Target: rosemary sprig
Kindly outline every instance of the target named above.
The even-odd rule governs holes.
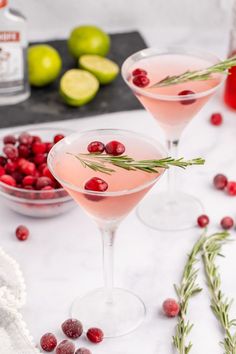
[[[224,332],[224,338],[221,343],[224,348],[224,354],[236,354],[236,333],[232,334],[232,327],[236,326],[236,319],[230,319],[229,311],[232,304],[232,300],[230,300],[222,293],[221,286],[221,279],[218,268],[215,262],[217,256],[221,256],[221,250],[222,246],[227,240],[230,234],[226,232],[222,232],[213,235],[207,239],[203,246],[203,260],[207,283],[211,296],[211,308],[215,316],[218,320]]]
[[[194,165],[203,165],[205,162],[205,160],[201,158],[197,158],[190,160],[184,160],[183,158],[175,159],[168,157],[160,159],[155,160],[139,160],[137,161],[127,155],[115,156],[99,154],[84,154],[80,153],[76,155],[68,152],[67,154],[74,156],[80,162],[83,167],[87,167],[95,171],[110,174],[116,171],[106,164],[111,165],[127,170],[133,170],[131,171],[140,170],[149,173],[158,173],[157,168],[167,169],[172,166],[180,167],[184,169],[189,166]]]
[[[195,266],[198,261],[198,256],[202,249],[203,244],[205,241],[205,232],[195,244],[190,254],[189,255],[186,263],[184,269],[180,285],[174,285],[175,290],[179,300],[180,307],[180,311],[178,319],[178,323],[176,327],[175,334],[173,337],[173,344],[179,354],[188,354],[192,347],[192,343],[190,342],[186,345],[186,339],[193,327],[193,325],[187,319],[187,311],[189,303],[190,298],[202,290],[197,283],[198,270]]]
[[[211,74],[216,73],[229,74],[228,71],[231,67],[236,66],[236,56],[234,56],[230,58],[220,62],[207,68],[197,71],[187,71],[184,73],[180,75],[172,76],[168,76],[163,79],[150,87],[161,87],[165,86],[174,85],[187,82],[190,81],[199,81],[208,80],[211,76]]]

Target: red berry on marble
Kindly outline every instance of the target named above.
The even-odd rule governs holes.
[[[12,176],[8,175],[4,174],[6,175],[2,175],[0,178],[0,181],[4,183],[13,187],[16,187],[16,181]]]
[[[223,117],[222,117],[221,113],[213,113],[210,118],[210,120],[211,124],[217,126],[221,125],[223,121]]]
[[[5,168],[4,167],[0,165],[0,177],[5,174]]]
[[[108,189],[108,185],[103,179],[96,177],[94,177],[92,178],[86,182],[84,187],[87,191],[88,190],[99,192],[104,192]]]
[[[55,144],[61,140],[65,137],[63,134],[58,134],[54,136],[54,144]]]
[[[92,354],[92,353],[89,349],[82,347],[84,348],[80,348],[76,350],[75,354]]]
[[[47,148],[46,144],[41,142],[35,142],[32,146],[32,151],[36,154],[44,154],[46,152]]]
[[[0,166],[5,166],[6,162],[7,164],[7,159],[3,156],[0,156]]]
[[[135,86],[142,88],[147,87],[150,82],[149,78],[145,75],[137,75],[139,76],[134,76],[133,80],[132,81]]]
[[[105,150],[105,146],[102,142],[98,141],[94,141],[92,142],[87,146],[87,150],[91,153],[101,153]]]
[[[10,144],[6,144],[3,148],[3,151],[7,157],[8,158],[12,160],[16,159],[18,156],[18,151],[16,147],[14,145]]]
[[[102,330],[98,328],[90,328],[87,332],[87,337],[90,341],[94,343],[98,343],[102,341],[104,337],[104,334]]]
[[[3,140],[4,144],[10,144],[15,145],[17,140],[14,135],[8,135],[4,137]]]
[[[214,177],[213,182],[213,183],[216,189],[222,190],[227,186],[228,180],[226,176],[222,174],[218,174]]]
[[[16,230],[15,232],[16,236],[19,239],[17,240],[23,241],[27,240],[29,235],[29,231],[27,227],[23,225],[19,225]]]
[[[226,189],[228,194],[231,196],[236,196],[236,182],[232,181],[228,182]]]
[[[125,151],[125,147],[121,142],[117,141],[113,140],[115,141],[110,141],[110,142],[106,144],[105,149],[107,154],[115,156],[118,156],[124,153]]]
[[[43,350],[47,352],[52,352],[55,348],[57,345],[57,340],[54,334],[50,333],[46,333],[41,337],[40,344]]]
[[[45,187],[47,186],[51,186],[53,185],[53,181],[49,178],[45,176],[42,176],[38,178],[36,182],[36,189],[40,190]]]
[[[147,75],[147,71],[143,69],[139,68],[135,68],[137,69],[133,70],[132,75],[135,76],[143,75]]]
[[[203,228],[207,226],[209,223],[209,217],[206,215],[200,215],[197,220],[197,222],[199,226],[199,227]]]
[[[66,336],[72,339],[76,339],[80,337],[81,336],[83,332],[83,328],[82,324],[79,320],[75,319],[67,319],[69,320],[64,321],[62,325],[61,326],[62,330]]]
[[[180,103],[183,105],[188,105],[192,104],[196,102],[196,99],[192,98],[188,98],[186,99],[180,100]],[[190,90],[184,90],[178,93],[179,96],[183,96],[192,95],[196,93]]]
[[[224,230],[228,230],[232,228],[234,225],[234,220],[230,217],[227,216],[225,217],[221,220],[221,225]]]
[[[29,134],[25,132],[23,133],[21,133],[18,139],[19,143],[22,144],[27,145],[31,145],[33,142],[33,136],[32,136]]]
[[[162,306],[164,313],[167,317],[175,317],[179,314],[180,308],[180,307],[176,300],[174,299],[169,298],[164,301]]]
[[[62,340],[64,341],[60,342],[56,349],[56,354],[74,354],[75,348],[75,344],[68,340]]]

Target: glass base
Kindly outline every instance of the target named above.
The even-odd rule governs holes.
[[[184,193],[178,192],[173,195],[173,199],[172,201],[167,193],[162,193],[155,195],[151,195],[141,202],[137,210],[138,216],[143,223],[152,228],[164,231],[174,231],[183,230],[194,227],[196,224],[197,217],[203,213],[203,207],[201,202],[194,197]]]
[[[88,294],[84,297],[75,300],[72,306],[72,317],[77,318],[83,323],[85,332],[89,327],[97,327],[102,329],[106,338],[121,336],[131,332],[137,328],[143,321],[145,317],[146,311],[145,305],[139,297],[126,290],[115,288],[113,291],[113,301],[108,303],[106,300],[104,289],[98,289]]]

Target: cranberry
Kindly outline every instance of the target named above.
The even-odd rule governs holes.
[[[133,81],[133,83],[134,85],[142,88],[148,86],[148,85],[150,82],[149,78],[145,75],[137,75],[139,76],[135,76],[132,81]]]
[[[62,325],[61,326],[62,330],[66,336],[72,339],[76,339],[80,337],[82,335],[83,331],[82,323],[79,320],[75,319],[69,319],[65,321],[64,321]]]
[[[5,166],[6,162],[7,164],[7,159],[3,156],[0,156],[0,166]]]
[[[3,149],[3,151],[8,158],[12,160],[17,158],[18,156],[18,151],[16,147],[14,145],[10,144],[6,144]]]
[[[8,175],[4,174],[6,175],[3,175],[0,177],[0,181],[13,187],[16,187],[16,182],[14,178],[12,176]]]
[[[5,168],[6,172],[10,174],[16,170],[18,165],[16,161],[14,161],[8,160],[8,161],[5,166]]]
[[[26,161],[26,162],[21,165],[21,171],[26,175],[34,175],[36,168],[35,164],[31,162]]]
[[[28,175],[24,177],[22,182],[23,184],[23,186],[33,186],[36,180],[36,177],[34,176]]]
[[[21,226],[18,226],[15,232],[16,236],[19,239],[17,240],[23,241],[27,240],[29,235],[29,231],[27,227],[23,225],[19,225]]]
[[[15,135],[8,135],[4,137],[3,140],[4,144],[10,144],[15,145],[17,140],[16,139],[14,136]]]
[[[90,328],[87,332],[87,337],[90,341],[94,343],[98,343],[102,341],[104,337],[104,334],[102,330],[98,328]]]
[[[55,348],[57,345],[57,340],[54,334],[50,333],[45,333],[41,338],[40,343],[43,350],[47,352],[52,352]]]
[[[147,75],[147,71],[143,69],[139,68],[135,68],[137,69],[133,70],[132,75],[135,76],[143,75],[146,76]]]
[[[108,186],[108,185],[103,179],[96,177],[94,177],[92,178],[86,182],[84,187],[87,191],[88,190],[99,192],[105,192],[107,190]]]
[[[227,216],[225,217],[221,220],[221,224],[222,228],[226,230],[231,229],[234,225],[234,220],[230,217]]]
[[[32,139],[32,143],[41,142],[42,142],[42,139],[38,136],[32,136],[33,140]]]
[[[192,104],[196,102],[196,99],[192,98],[191,99],[181,100],[180,101],[181,104],[184,105],[188,105]],[[178,93],[180,94],[177,95],[182,96],[191,95],[196,94],[193,91],[189,90],[184,90]]]
[[[109,154],[114,156],[118,156],[124,153],[125,151],[125,146],[121,143],[119,141],[115,141],[115,140],[106,144],[105,148],[108,155]]]
[[[218,126],[222,124],[223,120],[223,118],[221,114],[219,113],[213,113],[210,118],[210,121],[212,125]]]
[[[48,157],[44,154],[36,154],[34,157],[34,161],[36,165],[41,165],[41,164],[46,162],[47,158]]]
[[[75,349],[75,345],[70,341],[68,340],[64,340],[57,346],[56,350],[56,354],[74,354]]]
[[[13,171],[15,172],[12,172],[11,176],[15,179],[17,184],[21,184],[24,176],[19,172],[17,171]]]
[[[101,153],[105,150],[105,146],[102,142],[98,141],[94,141],[92,142],[87,146],[87,150],[91,153]]]
[[[164,312],[167,317],[175,317],[179,314],[180,308],[179,304],[177,303],[175,299],[168,298],[170,299],[165,300],[162,305],[163,309]]]
[[[50,142],[46,142],[45,145],[46,143],[46,152],[48,153],[50,151],[54,144]]]
[[[45,187],[47,186],[51,186],[53,185],[53,181],[49,178],[45,176],[41,176],[43,177],[39,177],[36,182],[36,189],[40,190]]]
[[[227,185],[228,181],[226,176],[222,174],[218,174],[214,177],[213,182],[213,183],[216,189],[223,190]]]
[[[43,174],[43,171],[46,166],[47,168],[47,163],[43,163],[38,166],[38,171]]]
[[[5,170],[3,166],[0,165],[0,177],[5,174]]]
[[[76,350],[75,354],[92,354],[92,353],[89,349],[82,347],[84,348],[80,348]]]
[[[33,136],[32,136],[29,134],[25,132],[23,133],[21,133],[18,139],[20,144],[29,145],[31,145],[33,141]]]
[[[29,162],[24,158],[19,157],[21,158],[17,159],[17,161],[16,161],[19,168],[21,168],[23,164]]]
[[[54,180],[54,177],[47,166],[45,166],[42,171],[43,176],[45,176],[51,179],[52,180]]]
[[[28,157],[30,154],[30,150],[28,146],[23,144],[20,144],[18,147],[18,152],[20,157]]]
[[[207,226],[209,223],[209,217],[206,215],[200,215],[197,220],[197,222],[199,226],[199,227],[203,228]]]
[[[32,151],[36,154],[43,154],[45,153],[47,148],[45,143],[37,142],[35,142],[32,146]]]
[[[55,144],[61,140],[65,137],[63,134],[58,134],[54,136],[54,144]]]
[[[52,186],[48,185],[49,186],[46,186],[41,189],[42,193],[40,193],[40,199],[52,199],[56,197],[56,193],[54,192],[54,188]],[[43,192],[46,191],[48,192]]]
[[[227,193],[231,196],[236,196],[236,182],[232,181],[228,182],[226,189],[227,187]]]

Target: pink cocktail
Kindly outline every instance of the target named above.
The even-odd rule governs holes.
[[[212,55],[192,50],[187,51],[180,48],[171,48],[163,50],[149,48],[141,51],[130,56],[124,63],[122,69],[122,74],[125,81],[148,112],[154,117],[165,133],[170,156],[177,157],[177,149],[180,137],[185,127],[199,111],[208,101],[223,81],[224,76],[219,74],[212,75],[209,79],[201,81],[190,81],[179,84],[155,87],[155,84],[167,77],[180,75],[188,71],[198,71],[206,68],[218,62],[218,58]],[[201,203],[195,198],[182,192],[175,191],[175,185],[172,171],[169,172],[169,187],[167,192],[158,195],[158,199],[152,195],[145,200],[140,206],[138,212],[141,219],[148,225],[155,228],[165,230],[178,230],[187,228],[193,226],[197,217],[202,210]],[[133,81],[133,73],[135,69],[141,69],[146,71],[149,82],[146,86],[142,87],[135,85]]]

